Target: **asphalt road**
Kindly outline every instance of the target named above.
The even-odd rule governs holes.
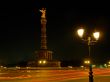
[[[26,70],[22,69],[23,70],[13,68],[11,69],[1,69],[0,72],[0,82],[88,82],[88,70],[86,69],[87,70],[79,69],[48,69],[50,70],[46,69],[37,69],[32,70],[26,69],[28,70],[24,69]],[[94,81],[95,82],[110,82],[110,68],[100,68],[102,69],[95,68],[97,69],[93,69]]]

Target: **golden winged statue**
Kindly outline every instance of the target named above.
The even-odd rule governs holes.
[[[46,8],[43,8],[39,11],[42,13],[41,17],[44,18],[46,18]]]

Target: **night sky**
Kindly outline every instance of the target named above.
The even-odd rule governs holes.
[[[39,11],[42,7],[46,7],[47,11],[47,42],[48,49],[53,51],[53,59],[62,60],[76,60],[81,61],[86,57],[88,56],[88,48],[87,44],[82,41],[81,40],[77,35],[76,32],[79,26],[84,26],[87,31],[88,34],[95,30],[95,29],[101,32],[101,36],[99,40],[91,49],[91,58],[92,58],[94,62],[103,62],[103,63],[109,60],[110,60],[110,43],[109,45],[110,39],[110,31],[109,33],[110,27],[110,21],[109,4],[106,3],[108,2],[98,2],[92,1],[86,2],[88,1],[83,2],[79,1],[69,2],[69,0],[66,0],[62,2],[60,2],[56,0],[49,0],[51,1],[45,0],[32,0],[32,4],[31,2],[25,2],[21,1],[12,1],[6,3],[5,1],[0,4],[4,4],[4,5],[0,7],[0,39],[0,63],[14,63],[22,61],[26,61],[33,60],[35,56],[34,52],[40,49],[40,17],[41,13]]]

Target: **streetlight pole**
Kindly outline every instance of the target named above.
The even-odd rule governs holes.
[[[95,32],[94,34],[93,32],[93,35],[96,40],[92,40],[92,37],[89,36],[86,40],[84,39],[81,40],[87,41],[89,53],[89,60],[91,60],[91,56],[90,58],[91,54],[91,47],[92,43],[96,42],[98,40],[99,36],[99,32]],[[89,82],[93,82],[93,77],[92,64],[90,62],[89,67]],[[84,33],[84,29],[79,29],[77,32],[80,37],[82,38]]]
[[[92,68],[92,64],[90,62],[89,67],[89,82],[93,82],[93,73]],[[91,51],[90,53],[91,49],[90,51],[91,47],[91,37],[88,37],[88,42],[89,54],[89,58],[91,61],[91,57],[90,59]]]

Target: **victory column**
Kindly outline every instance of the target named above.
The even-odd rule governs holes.
[[[46,8],[42,8],[40,11],[42,15],[41,16],[41,41],[40,50],[35,53],[37,57],[35,61],[34,63],[33,61],[34,65],[32,66],[45,67],[60,67],[60,61],[53,60],[52,55],[53,52],[48,50],[47,45],[47,41],[46,37],[47,39],[46,32],[46,22],[47,24],[46,15]]]

